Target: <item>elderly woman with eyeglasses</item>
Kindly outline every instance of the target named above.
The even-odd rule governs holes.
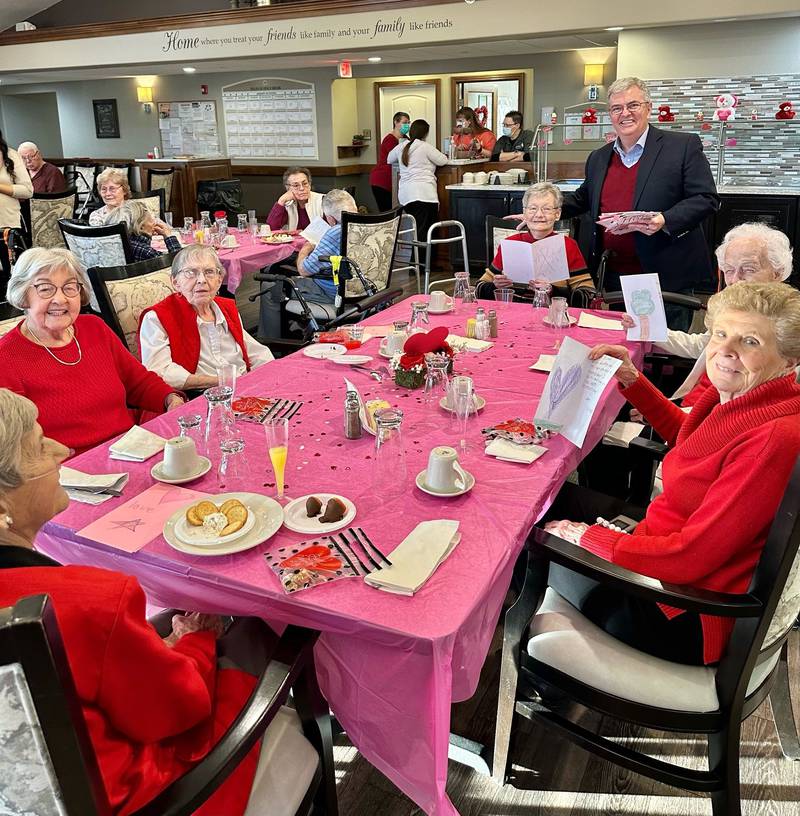
[[[223,277],[224,270],[214,249],[201,245],[192,245],[182,249],[175,258],[171,270],[174,293],[141,314],[139,339],[143,364],[175,388],[196,390],[216,386],[218,382],[217,369],[226,364],[234,364],[241,374],[274,359],[268,348],[260,344],[245,331],[234,300],[217,296]]]
[[[89,222],[90,226],[101,226],[105,225],[110,214],[132,196],[129,184],[127,172],[121,168],[108,167],[98,175],[95,182],[99,194],[105,205],[89,214]]]
[[[81,306],[88,302],[88,284],[83,267],[74,255],[66,249],[33,248],[23,253],[15,265],[7,289],[8,302],[26,313],[17,326],[0,339],[0,385],[27,397],[37,406],[41,425],[47,435],[77,452],[91,448],[128,430],[136,423],[131,409],[160,413],[183,403],[183,396],[137,361],[107,325],[97,316],[80,314]]]
[[[291,166],[283,173],[283,182],[286,191],[279,198],[272,208],[267,218],[267,223],[272,230],[304,230],[314,218],[322,217],[322,201],[323,195],[311,189],[312,183],[311,173],[307,168],[296,166]]]

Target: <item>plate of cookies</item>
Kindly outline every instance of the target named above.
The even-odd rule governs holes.
[[[273,535],[283,523],[283,509],[275,500],[259,494],[247,493],[224,493],[203,499],[179,510],[166,522],[164,530],[165,540],[175,549],[193,555],[224,555],[239,552],[255,546]]]
[[[356,508],[352,501],[340,495],[327,493],[317,493],[298,498],[288,503],[284,509],[284,525],[291,531],[306,534],[317,534],[330,532],[346,526],[352,522],[356,515]]]

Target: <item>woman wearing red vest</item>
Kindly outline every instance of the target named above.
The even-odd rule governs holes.
[[[179,252],[172,265],[172,281],[176,292],[141,314],[139,335],[142,363],[150,370],[160,375],[168,384],[180,389],[202,389],[218,385],[217,370],[223,364],[236,364],[240,375],[274,359],[269,349],[261,345],[244,330],[240,316],[232,299],[216,297],[225,273],[215,251],[204,245],[192,245]]]

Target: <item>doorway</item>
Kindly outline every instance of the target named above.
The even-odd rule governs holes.
[[[461,106],[472,107],[484,125],[499,137],[501,133],[503,119],[508,112],[516,110],[524,114],[524,74],[518,74],[465,76],[452,78],[453,115]]]
[[[408,113],[412,121],[416,119],[424,119],[430,126],[429,142],[441,150],[441,144],[439,120],[440,80],[432,79],[419,81],[375,82],[375,104],[376,122],[375,137],[377,145],[392,128],[392,121],[394,113],[401,111]]]

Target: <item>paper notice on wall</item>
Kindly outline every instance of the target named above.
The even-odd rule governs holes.
[[[627,339],[658,342],[667,340],[667,323],[658,273],[647,273],[649,274],[625,275],[620,278],[626,310],[629,315],[637,324],[627,331]]]

